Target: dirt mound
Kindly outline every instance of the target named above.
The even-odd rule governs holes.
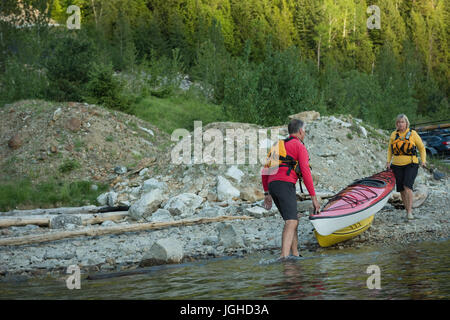
[[[12,180],[24,177],[30,177],[34,183],[53,177],[61,178],[66,181],[85,180],[93,180],[101,182],[107,182],[117,177],[116,171],[121,172],[133,170],[144,163],[149,164],[158,162],[158,154],[163,147],[168,145],[169,136],[154,126],[134,116],[104,108],[100,106],[72,102],[62,103],[47,102],[40,100],[24,100],[5,105],[0,111],[0,180]]]

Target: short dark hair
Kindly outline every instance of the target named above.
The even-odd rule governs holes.
[[[302,127],[303,129],[304,123],[302,120],[297,119],[293,119],[289,122],[288,127],[288,133],[291,134],[297,133]]]

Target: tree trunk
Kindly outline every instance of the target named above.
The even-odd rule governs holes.
[[[320,69],[320,54],[321,40],[321,36],[320,34],[319,39],[317,53],[317,67],[319,71]]]

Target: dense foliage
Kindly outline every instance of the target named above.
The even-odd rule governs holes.
[[[2,16],[20,15],[22,3],[25,12],[32,12],[30,4],[41,12],[47,12],[45,19],[33,19],[25,14],[36,26],[17,28],[1,20],[0,57],[0,101],[7,102],[22,98],[36,97],[58,100],[80,100],[93,101],[127,111],[140,94],[174,94],[173,84],[182,72],[200,83],[209,100],[222,106],[228,119],[271,125],[285,122],[288,114],[314,109],[327,114],[347,113],[386,128],[391,127],[396,113],[404,112],[414,121],[425,119],[448,119],[450,114],[447,96],[449,89],[447,8],[442,0],[168,0],[12,0],[5,0],[1,6]],[[144,82],[152,88],[140,91],[126,90],[123,83],[111,76],[115,71],[138,74],[144,70],[150,72],[152,78]],[[71,3],[81,7],[81,30],[68,30],[64,27],[69,15],[65,11]],[[368,29],[367,22],[373,13],[367,10],[371,4],[380,7],[380,29]],[[63,25],[59,27],[47,27],[50,18]]]

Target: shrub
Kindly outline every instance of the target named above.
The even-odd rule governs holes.
[[[89,79],[86,85],[84,98],[87,102],[102,105],[114,109],[126,112],[130,110],[130,98],[128,98],[122,93],[123,89],[123,85],[120,79],[114,76],[113,68],[111,63],[93,63],[89,75]]]
[[[5,73],[0,75],[0,102],[7,103],[22,99],[34,98],[41,99],[45,97],[45,93],[48,87],[48,81],[45,72],[37,66],[24,64],[14,58],[9,58],[5,63]]]
[[[48,96],[52,99],[59,101],[81,101],[87,84],[90,78],[90,72],[93,65],[98,56],[96,47],[93,41],[85,36],[74,34],[67,34],[63,36],[52,40],[46,53],[47,57],[45,63],[45,65],[48,71],[47,75],[50,82]]]

